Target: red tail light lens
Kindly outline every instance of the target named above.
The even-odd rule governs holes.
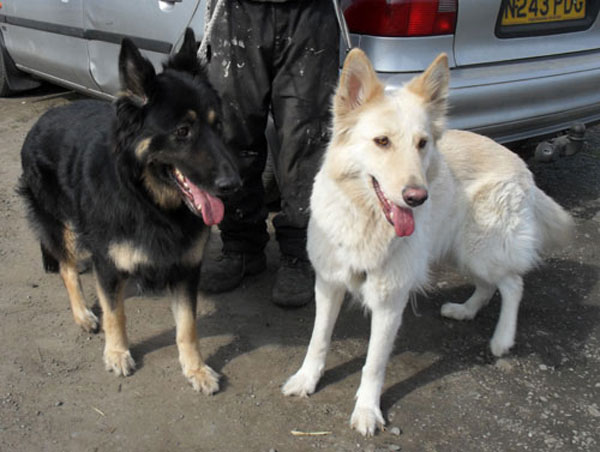
[[[455,29],[458,0],[354,0],[343,10],[350,32],[378,36],[401,37],[441,35],[454,33]]]

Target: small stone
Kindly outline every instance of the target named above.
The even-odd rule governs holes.
[[[544,364],[540,364],[539,367],[540,370],[544,371],[548,370],[548,366]]]
[[[58,407],[63,405],[63,402],[61,401],[57,401],[55,404],[56,407]]]
[[[513,366],[508,360],[504,359],[498,359],[495,364],[495,367],[505,372],[509,372],[513,370]]]
[[[595,406],[591,406],[591,405],[587,407],[589,414],[593,416],[594,417],[600,417],[600,410],[598,410]]]
[[[388,448],[391,451],[400,451],[401,449],[401,447],[397,445],[391,444],[393,445],[389,445]]]
[[[397,427],[393,427],[390,429],[390,433],[394,435],[399,436],[401,434],[401,430]]]

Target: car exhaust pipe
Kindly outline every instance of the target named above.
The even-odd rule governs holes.
[[[580,151],[583,146],[585,135],[585,125],[580,123],[574,125],[568,130],[567,134],[550,140],[544,141],[538,144],[535,150],[535,160],[539,162],[550,162],[558,160],[559,157],[571,156]]]

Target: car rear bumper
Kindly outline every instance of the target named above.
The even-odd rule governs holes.
[[[466,66],[451,69],[449,127],[470,130],[487,135],[501,142],[508,142],[545,135],[567,129],[575,122],[591,123],[600,120],[600,50],[582,53],[507,62],[499,64]],[[418,73],[378,74],[390,90],[395,89]]]

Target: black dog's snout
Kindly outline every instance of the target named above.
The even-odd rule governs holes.
[[[241,186],[241,180],[238,174],[233,170],[231,169],[227,171],[223,171],[221,175],[217,176],[215,180],[215,186],[219,193],[223,195],[227,195],[233,193],[238,190]]]
[[[409,186],[404,189],[402,193],[404,200],[408,206],[412,207],[416,207],[422,204],[427,200],[428,196],[428,192],[425,188],[419,187],[411,187]]]

